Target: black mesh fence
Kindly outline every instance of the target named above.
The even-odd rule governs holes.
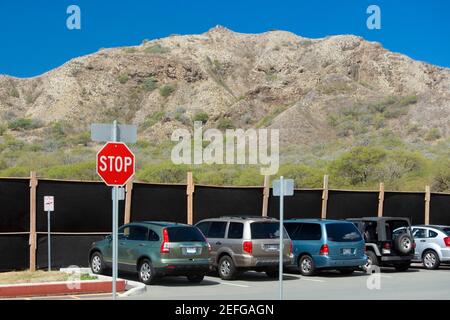
[[[16,234],[14,235],[0,235],[0,271],[23,270],[29,268],[29,235],[25,234],[21,235]]]
[[[424,224],[425,198],[424,193],[391,192],[385,192],[383,215],[387,217],[405,217],[409,218],[412,224]]]
[[[187,223],[187,204],[186,185],[164,185],[137,183],[133,184],[131,207],[131,220],[136,221],[157,220]]]
[[[299,218],[321,218],[322,190],[295,190],[293,196],[284,197],[284,219]],[[272,188],[270,192],[268,208],[268,216],[279,218],[279,196],[272,196]]]
[[[430,224],[446,225],[450,225],[450,195],[444,194],[432,194],[430,202]]]
[[[219,217],[225,215],[261,215],[262,211],[263,189],[262,187],[240,188],[213,187],[207,186],[195,186],[194,199],[193,204],[194,202],[194,223],[206,218]]]
[[[30,189],[29,185],[30,181],[27,179],[0,179],[0,232],[25,232],[29,231],[30,219],[29,220],[30,204]]]
[[[112,193],[111,188],[100,182],[75,182],[44,180],[39,180],[37,191],[37,214],[36,219],[37,231],[47,231],[47,215],[44,211],[43,200],[44,196],[54,196],[55,202],[55,210],[51,217],[51,229],[56,232],[110,232],[112,228]],[[119,224],[123,224],[124,208],[124,201],[119,201]]]
[[[327,214],[327,219],[338,219],[353,218],[377,216],[378,210],[378,200],[379,192],[355,192],[330,190],[328,195]]]
[[[88,255],[91,244],[96,241],[103,239],[105,235],[51,235],[51,260],[52,268],[57,268],[73,266],[84,267],[89,266],[88,259]],[[48,239],[47,235],[39,234],[37,237],[37,257],[36,266],[40,269],[44,269],[48,267]]]
[[[47,215],[43,210],[43,196],[48,195],[55,196],[55,212],[51,214],[52,232],[52,259],[53,267],[66,267],[72,265],[87,266],[89,248],[92,242],[104,238],[103,233],[111,232],[112,218],[111,188],[100,182],[57,181],[44,179],[38,181],[36,205],[37,242],[37,268],[47,268],[47,237],[42,233],[47,231]],[[26,269],[29,265],[29,256],[30,194],[29,179],[0,179],[0,271]],[[194,192],[193,207],[194,222],[207,218],[229,215],[262,215],[263,187],[222,187],[197,185]],[[160,220],[187,223],[187,204],[186,185],[171,185],[134,183],[131,200],[131,221]],[[378,208],[378,191],[365,192],[330,190],[327,207],[327,219],[342,219],[352,217],[376,216]],[[410,192],[385,192],[384,207],[384,216],[407,217],[415,224],[424,223],[425,194]],[[294,196],[285,197],[285,218],[321,218],[322,190],[295,190]],[[450,224],[450,194],[432,194],[430,205],[430,224]],[[279,198],[273,196],[270,189],[267,215],[278,218],[279,212]],[[125,201],[119,201],[119,225],[123,224]]]

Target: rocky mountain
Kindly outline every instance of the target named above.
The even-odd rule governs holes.
[[[319,39],[309,39],[284,31],[272,31],[259,34],[241,34],[219,26],[199,35],[176,35],[145,42],[138,46],[104,49],[92,54],[74,59],[55,69],[34,78],[21,79],[0,75],[0,121],[7,124],[21,118],[40,123],[27,131],[16,130],[12,133],[30,140],[39,139],[47,126],[58,121],[66,121],[79,131],[87,131],[89,123],[117,119],[122,122],[139,124],[139,137],[165,141],[177,127],[191,127],[194,119],[206,120],[206,126],[223,128],[232,127],[267,127],[280,129],[283,144],[308,145],[342,139],[367,139],[387,130],[406,141],[430,143],[450,136],[450,69],[415,61],[404,55],[388,51],[379,44],[351,35],[331,36]]]

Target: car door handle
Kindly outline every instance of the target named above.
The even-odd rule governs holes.
[[[139,246],[141,246],[141,247],[146,245],[144,243],[140,243]]]
[[[217,244],[215,245],[219,245],[223,244],[219,241],[215,243]]]
[[[426,242],[426,240],[420,240],[420,242]]]

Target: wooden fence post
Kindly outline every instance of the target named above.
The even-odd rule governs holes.
[[[266,176],[268,175],[264,176],[263,198],[262,211],[262,216],[265,217],[268,215],[268,204],[270,193],[270,184],[269,186],[270,180],[270,176]]]
[[[430,204],[431,196],[430,187],[428,184],[425,188],[425,215],[424,224],[428,225],[430,222]]]
[[[36,190],[38,183],[36,172],[32,171],[30,173],[30,185],[29,183],[30,189],[30,225],[29,244],[30,248],[29,255],[29,268],[32,272],[36,271],[36,249],[37,245],[36,230]]]
[[[328,192],[328,175],[324,175],[323,184],[322,203],[321,217],[322,219],[326,219],[327,213]]]
[[[132,197],[133,181],[131,178],[127,183],[125,189],[126,194],[125,197],[125,205],[124,220],[124,224],[130,223],[131,219],[131,203]]]
[[[188,172],[187,175],[187,192],[186,190],[187,198],[187,223],[192,225],[193,223],[193,201],[194,185],[192,172]]]
[[[380,183],[379,188],[379,195],[378,200],[379,198],[378,207],[378,217],[382,217],[383,216],[384,198],[384,194],[385,190],[384,187],[384,183]]]

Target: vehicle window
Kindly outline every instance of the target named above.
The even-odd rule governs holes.
[[[449,237],[450,235],[450,228],[448,227],[446,227],[442,229]]]
[[[208,237],[211,238],[224,238],[225,236],[225,231],[227,223],[228,222],[214,221],[216,222],[212,222],[208,231]]]
[[[367,242],[375,241],[378,239],[377,222],[373,221],[368,221],[364,223],[364,240]]]
[[[160,240],[158,234],[154,231],[150,229],[149,228],[149,233],[148,240],[151,241],[158,241]]]
[[[141,226],[130,226],[129,229],[129,234],[127,237],[128,240],[143,241],[147,240],[148,238],[148,228]]]
[[[393,240],[393,239],[401,234],[406,233],[411,234],[410,229],[410,227],[407,221],[401,220],[387,220],[385,224],[386,236],[387,240]]]
[[[168,232],[169,242],[201,242],[205,241],[204,237],[200,230],[195,227],[180,226],[178,227],[171,227],[167,228]]]
[[[413,237],[416,238],[426,238],[426,230],[421,228],[415,228],[413,231]]]
[[[118,229],[118,239],[127,239],[130,233],[130,227],[128,226],[124,226]]]
[[[326,225],[327,236],[330,241],[341,242],[347,242],[358,241],[362,240],[360,233],[354,225],[350,223],[330,223]]]
[[[243,235],[243,227],[244,227],[243,223],[234,222],[230,222],[228,232],[228,238],[231,239],[242,239]]]
[[[299,239],[297,240],[320,240],[322,237],[321,227],[320,224],[314,223],[304,223],[301,229]]]
[[[434,231],[430,230],[429,231],[429,238],[434,238],[438,236],[438,233]]]
[[[279,238],[279,223],[275,222],[254,222],[250,224],[251,232],[251,237],[256,240],[259,239],[270,239]],[[287,232],[284,232],[284,236],[283,238],[287,239],[288,237]]]
[[[284,226],[288,233],[290,238],[293,240],[300,240],[300,231],[303,224],[301,223],[285,223]]]
[[[208,231],[210,224],[210,222],[208,221],[204,221],[206,222],[202,222],[195,226],[204,234],[205,237],[208,237]]]

